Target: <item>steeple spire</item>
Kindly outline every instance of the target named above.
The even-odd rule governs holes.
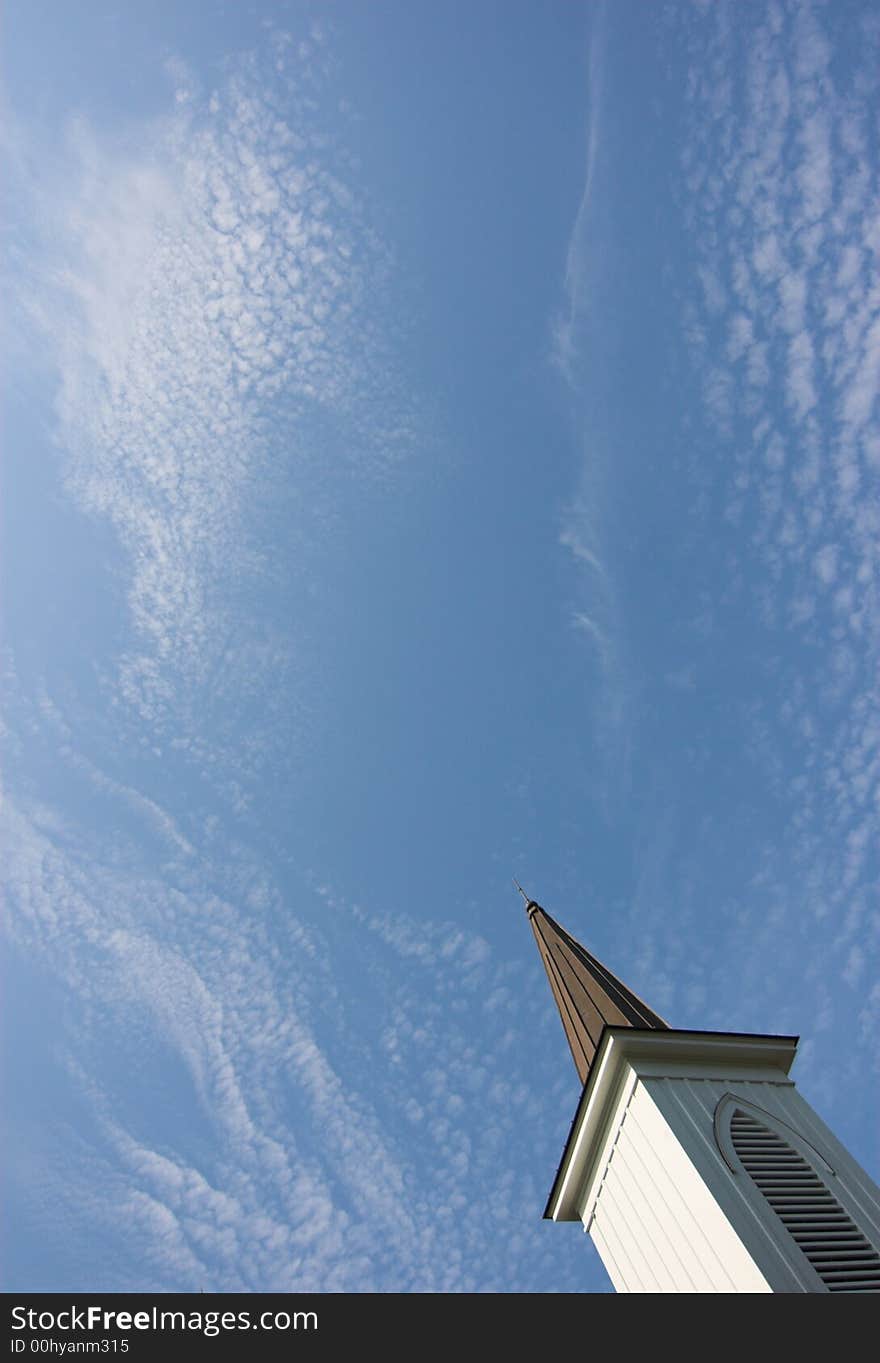
[[[604,1026],[629,1026],[640,1029],[667,1029],[668,1024],[578,943],[535,900],[526,900],[526,910],[546,971],[581,1082],[586,1084]],[[526,894],[516,885],[525,900]]]
[[[522,895],[583,1088],[544,1215],[554,1221],[583,1221],[618,1292],[880,1292],[880,1190],[798,1093],[788,1074],[798,1045],[795,1037],[673,1030],[533,901]]]

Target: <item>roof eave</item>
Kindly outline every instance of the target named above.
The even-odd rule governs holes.
[[[626,1063],[665,1062],[683,1071],[710,1061],[735,1061],[753,1078],[756,1071],[781,1071],[787,1076],[794,1059],[799,1037],[766,1034],[728,1033],[674,1029],[659,1030],[607,1025],[602,1030],[591,1071],[583,1087],[543,1216],[554,1221],[579,1221],[580,1190],[590,1171],[590,1160],[604,1125],[604,1120],[624,1074]]]

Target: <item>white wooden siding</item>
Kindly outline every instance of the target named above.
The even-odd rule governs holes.
[[[740,1080],[735,1071],[709,1076],[703,1068],[697,1075],[660,1073],[637,1074],[638,1061],[619,1091],[588,1189],[584,1190],[583,1218],[617,1291],[656,1292],[812,1292],[826,1289],[750,1177],[731,1172],[716,1144],[713,1125],[715,1108],[725,1093],[731,1092],[775,1115],[811,1143],[835,1169],[834,1194],[873,1244],[880,1246],[880,1192],[788,1080]]]
[[[768,1292],[770,1287],[725,1216],[644,1084],[636,1083],[623,1114],[594,1198],[588,1228],[617,1290],[641,1292]]]

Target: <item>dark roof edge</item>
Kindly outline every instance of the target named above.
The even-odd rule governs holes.
[[[639,1034],[654,1036],[661,1035],[665,1038],[677,1036],[718,1036],[759,1040],[789,1041],[798,1046],[800,1035],[735,1032],[719,1032],[708,1029],[684,1029],[668,1028],[660,1033],[658,1029],[604,1024],[595,1049],[598,1056],[604,1044],[606,1033],[614,1030],[628,1035]],[[582,1111],[589,1099],[599,1067],[594,1065],[584,1085],[564,1143],[562,1152],[541,1219],[552,1220],[550,1208],[555,1199],[571,1137]]]

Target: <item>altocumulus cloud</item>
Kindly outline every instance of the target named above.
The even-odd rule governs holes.
[[[516,963],[492,958],[478,933],[353,905],[264,844],[252,846],[229,812],[272,803],[261,782],[285,717],[310,683],[296,619],[253,604],[277,586],[254,525],[266,496],[293,484],[300,503],[319,507],[287,525],[289,573],[312,571],[317,541],[333,540],[335,477],[389,482],[412,450],[421,419],[399,376],[394,328],[381,309],[391,263],[358,194],[339,129],[321,126],[322,40],[301,46],[275,34],[265,54],[236,61],[222,85],[205,93],[182,67],[174,67],[174,111],[111,138],[75,121],[65,148],[66,169],[50,188],[26,187],[37,216],[50,225],[27,259],[27,315],[48,339],[58,378],[56,439],[65,487],[77,506],[115,532],[128,625],[95,661],[100,697],[7,670],[8,754],[2,824],[10,938],[61,1010],[51,1049],[59,1113],[44,1123],[23,1113],[17,1148],[16,1202],[53,1247],[58,1286],[87,1289],[499,1289],[575,1285],[577,1264],[539,1234],[543,1194],[531,1170],[552,1168],[571,1095],[560,1075],[556,1126],[534,1096],[537,1039],[553,1026],[539,979],[520,980]],[[245,700],[257,714],[247,727],[219,723],[217,694],[231,708]],[[212,792],[214,811],[189,804],[186,763]],[[35,797],[36,773],[49,773],[48,796]]]
[[[140,865],[141,846],[89,840],[88,831],[37,805],[7,802],[3,824],[12,938],[58,983],[66,1000],[65,1027],[54,1043],[68,1082],[89,1115],[85,1136],[76,1122],[30,1132],[41,1173],[30,1190],[36,1223],[90,1244],[83,1286],[257,1289],[525,1290],[541,1282],[548,1263],[538,1218],[543,1193],[531,1171],[551,1165],[572,1087],[559,1083],[557,1121],[537,1097],[533,1064],[540,1046],[560,1050],[539,981],[492,953],[474,932],[347,905],[325,885],[285,903],[264,864],[240,849],[223,865],[166,864],[160,877]],[[577,1259],[552,1264],[555,1282],[577,1286]],[[219,881],[251,892],[224,897],[207,887]],[[539,1038],[530,1057],[525,1030]]]
[[[632,849],[634,893],[620,918],[621,941],[637,941],[645,993],[669,1015],[707,1025],[806,1031],[803,993],[812,1000],[799,1073],[823,1102],[868,1111],[874,1096],[858,1075],[877,1063],[877,977],[880,718],[877,702],[879,467],[877,436],[880,315],[878,260],[877,22],[869,8],[770,4],[760,10],[722,3],[670,6],[651,20],[648,43],[635,42],[609,8],[593,38],[621,80],[593,81],[586,188],[570,249],[560,361],[583,398],[584,478],[561,539],[583,566],[584,637],[593,645],[602,630],[608,694],[626,701],[604,721],[627,798],[646,810]],[[857,1031],[860,1044],[845,1077],[838,1062],[839,1045]],[[630,87],[642,60],[647,94],[640,105]],[[652,233],[630,234],[637,213],[651,214]],[[681,129],[675,153],[665,160],[671,126]],[[631,130],[644,126],[648,154]],[[650,140],[655,117],[665,134]],[[647,417],[626,417],[641,402]]]
[[[293,478],[303,499],[319,501],[320,486],[341,471],[381,478],[411,451],[417,421],[394,366],[392,328],[382,321],[382,291],[390,261],[364,213],[341,139],[320,126],[320,41],[298,46],[275,33],[268,56],[240,58],[221,87],[200,96],[183,70],[172,65],[178,98],[172,113],[112,137],[77,119],[68,127],[64,169],[50,186],[24,185],[36,218],[49,224],[41,257],[28,260],[28,294],[22,310],[45,329],[59,374],[58,431],[67,484],[80,506],[111,523],[128,559],[127,599],[136,638],[118,664],[120,695],[150,724],[164,729],[218,667],[242,661],[226,657],[233,625],[228,604],[237,581],[272,579],[248,532],[258,495],[264,503],[281,477]],[[264,625],[264,637],[247,641],[268,670],[295,669],[291,639]],[[307,534],[301,512],[290,533]]]
[[[878,562],[880,463],[875,420],[880,386],[876,128],[872,125],[877,76],[864,57],[846,91],[834,83],[835,16],[809,6],[772,5],[754,28],[742,29],[729,6],[707,15],[691,36],[696,48],[709,48],[711,60],[690,65],[692,134],[683,156],[693,240],[701,261],[702,297],[688,317],[707,402],[729,455],[725,516],[761,563],[764,577],[757,604],[765,625],[791,641],[778,654],[773,693],[755,727],[754,745],[771,777],[774,757],[767,730],[778,722],[799,762],[788,774],[797,856],[809,885],[805,909],[836,921],[833,951],[842,980],[854,984],[854,938],[872,939],[880,783],[880,717],[877,710]],[[720,389],[705,358],[707,338],[718,328],[726,332],[729,366]],[[877,27],[870,15],[858,17],[866,52],[876,51]],[[741,551],[728,559],[731,581],[741,583],[746,560]],[[722,235],[711,228],[722,220],[730,229]]]

